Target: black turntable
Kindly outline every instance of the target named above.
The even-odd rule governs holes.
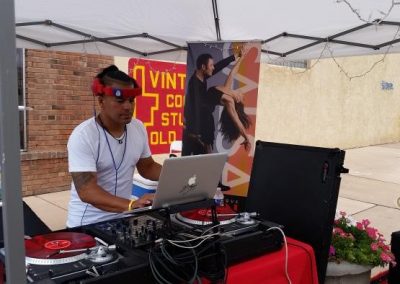
[[[269,230],[273,227],[283,228],[280,225],[260,219],[255,212],[249,213],[247,212],[237,213],[229,206],[216,207],[216,211],[217,225],[212,220],[212,209],[198,209],[180,212],[171,215],[171,219],[175,223],[188,228],[193,232],[203,235],[205,231],[214,230],[218,230],[221,244],[226,254],[228,265],[254,257],[263,254],[277,250],[282,247],[283,239],[281,233],[276,230]]]
[[[73,232],[55,232],[47,234],[35,236],[25,240],[26,257],[27,277],[28,282],[36,282],[45,279],[52,279],[54,283],[62,283],[71,279],[75,279],[85,277],[95,277],[100,275],[108,268],[116,263],[119,257],[115,250],[115,246],[109,246],[99,239],[96,239],[89,235],[83,233]]]
[[[197,209],[175,213],[171,216],[172,220],[177,224],[190,228],[197,232],[201,233],[213,226],[217,227],[223,236],[233,236],[256,230],[260,222],[260,221],[255,218],[257,215],[255,212],[251,213],[243,212],[245,213],[237,213],[228,206],[220,206],[215,208],[218,225],[213,223],[212,218],[212,208],[204,209]]]

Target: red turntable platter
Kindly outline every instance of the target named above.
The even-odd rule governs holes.
[[[208,225],[212,223],[211,209],[197,209],[181,212],[176,214],[176,218],[181,221],[189,224],[196,225]],[[227,224],[234,222],[237,215],[237,213],[230,208],[232,207],[226,206],[220,206],[216,208],[218,220],[222,225]]]
[[[43,235],[39,235],[25,241],[26,256],[29,258],[40,259],[54,259],[70,257],[75,255],[82,254],[82,251],[77,252],[63,253],[62,254],[58,253],[61,249],[66,251],[70,250],[83,249],[94,247],[96,243],[95,239],[89,235],[83,233],[69,232],[57,232]]]

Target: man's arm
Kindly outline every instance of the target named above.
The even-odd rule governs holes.
[[[136,166],[138,171],[141,176],[147,179],[155,181],[158,181],[161,171],[162,166],[153,160],[152,156],[145,158],[140,158]]]
[[[122,212],[128,210],[130,200],[115,196],[109,193],[97,184],[97,176],[95,172],[72,172],[71,174],[75,187],[80,198],[83,202],[88,203],[99,209],[110,212]],[[153,199],[153,195],[144,195],[138,200],[134,203],[133,208],[141,207],[149,205]]]
[[[230,64],[232,62],[236,60],[236,59],[235,55],[232,55],[226,58],[221,60],[214,65],[213,75],[214,75]]]

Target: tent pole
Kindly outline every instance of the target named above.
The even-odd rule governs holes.
[[[17,84],[15,19],[14,0],[4,0],[0,12],[0,81],[0,143],[1,187],[3,218],[3,224],[5,251],[5,260],[7,283],[17,284],[22,283],[26,283],[25,264],[24,236],[23,213],[21,191],[20,157],[19,126]]]
[[[221,35],[219,23],[219,17],[218,13],[217,0],[212,0],[213,10],[215,24],[217,39],[219,41],[221,41]]]

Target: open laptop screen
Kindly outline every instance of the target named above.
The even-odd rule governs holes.
[[[179,204],[213,198],[227,158],[227,153],[217,153],[211,154],[179,157],[172,158],[165,160],[163,166],[152,208],[159,208]]]
[[[154,199],[151,207],[139,208],[124,213],[136,213],[142,211],[151,209],[164,208],[169,206],[204,200],[213,198],[219,181],[221,177],[223,168],[227,160],[227,153],[215,153],[209,154],[169,158],[164,161],[160,177]]]

